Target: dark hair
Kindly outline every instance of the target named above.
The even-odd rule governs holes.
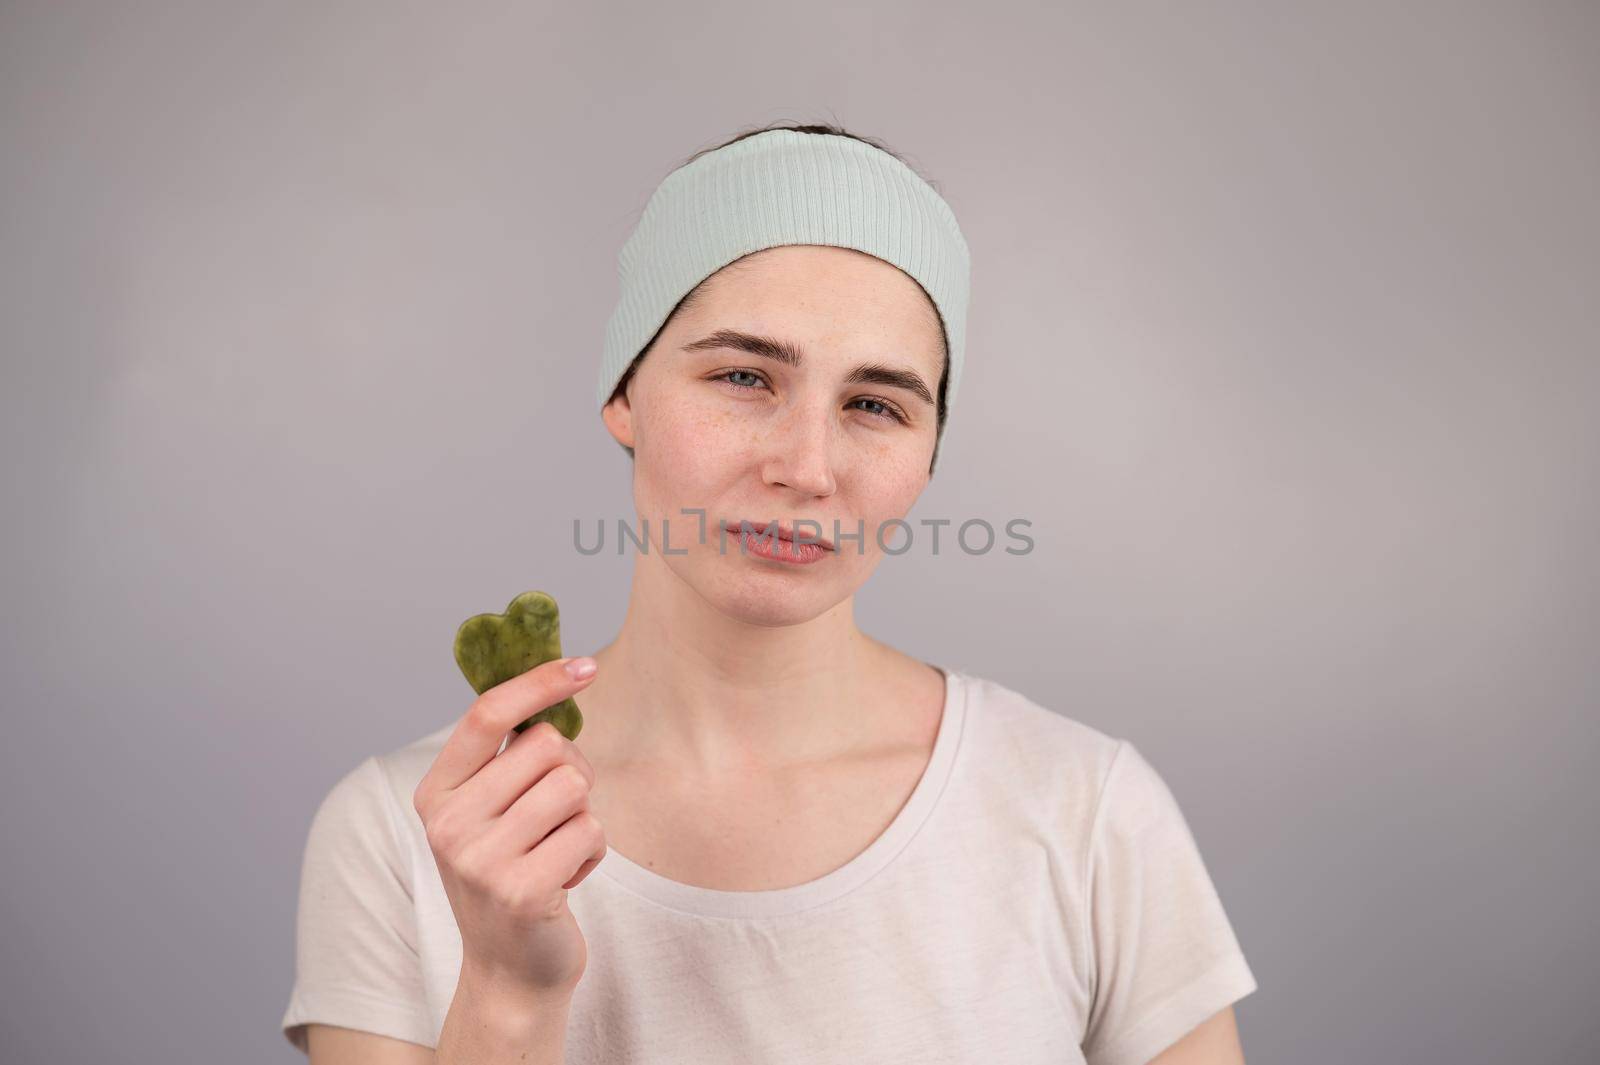
[[[875,139],[850,132],[836,125],[824,124],[775,124],[744,131],[717,145],[697,151],[673,169],[679,169],[706,154],[760,133],[780,129],[810,134],[849,137],[885,152],[904,164],[937,191],[937,183],[919,172],[908,160]],[[608,400],[615,399],[626,387],[642,359],[669,323],[681,312],[693,306],[703,298],[706,286],[717,273],[703,280],[679,300],[660,327],[631,362],[619,380]],[[930,297],[928,301],[934,311],[939,323],[945,356],[937,392],[936,442],[942,432],[946,419],[946,401],[949,366],[949,343],[944,318]],[[721,269],[726,270],[744,261],[742,257]],[[930,475],[937,456],[937,442],[933,458],[930,464]],[[634,454],[633,448],[623,445],[631,460]]]

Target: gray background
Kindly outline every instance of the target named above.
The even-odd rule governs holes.
[[[618,248],[656,182],[691,152],[768,121],[825,120],[884,139],[937,181],[961,219],[975,258],[969,366],[940,471],[910,517],[1033,521],[1031,556],[912,553],[883,564],[857,598],[863,627],[913,654],[985,675],[1142,748],[1179,797],[1262,988],[1238,1007],[1251,1063],[1593,1061],[1600,927],[1596,917],[1597,470],[1600,20],[1592,3],[968,5],[900,2],[830,8],[734,4],[8,4],[0,28],[0,337],[4,346],[4,710],[0,1045],[8,1062],[294,1061],[276,1025],[288,998],[298,861],[314,806],[348,768],[459,717],[471,696],[449,653],[456,624],[533,586],[558,596],[569,654],[598,648],[621,622],[631,558],[574,552],[571,521],[631,515],[627,464],[590,402]]]

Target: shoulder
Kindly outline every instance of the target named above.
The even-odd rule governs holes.
[[[447,725],[398,747],[373,757],[392,790],[409,806],[412,794],[442,749],[455,727],[453,722]]]
[[[1049,709],[1026,695],[990,679],[963,674],[968,687],[970,728],[978,762],[989,764],[1002,772],[1016,774],[1020,785],[1033,795],[1048,795],[1071,804],[1071,809],[1089,812],[1090,827],[1102,832],[1110,831],[1137,832],[1155,821],[1181,819],[1177,800],[1163,776],[1131,740],[1109,734],[1061,712]]]
[[[998,788],[1026,799],[1030,806],[1054,811],[1073,822],[1080,833],[1089,829],[1108,783],[1113,779],[1131,747],[1129,742],[1046,705],[1027,694],[993,679],[957,670],[966,698],[963,762],[967,772],[977,775],[987,788]]]
[[[1032,697],[997,680],[961,670],[956,670],[967,690],[969,711],[978,715],[993,728],[1001,728],[1011,735],[1044,743],[1056,752],[1068,751],[1095,759],[1109,759],[1123,741],[1060,710],[1049,708]]]
[[[420,828],[413,804],[413,797],[416,789],[448,739],[456,725],[452,723],[397,747],[368,757],[372,774],[381,789],[388,805],[406,823],[417,821],[413,827]]]
[[[451,732],[451,725],[392,749],[367,755],[344,771],[321,799],[313,820],[313,837],[322,837],[358,835],[376,839],[387,833],[403,838],[405,826],[414,819],[413,796],[416,788]]]
[[[974,742],[989,747],[999,745],[1020,758],[1025,766],[1046,763],[1056,775],[1064,768],[1083,769],[1103,778],[1125,742],[1060,710],[1050,708],[1030,696],[997,680],[962,671],[956,671],[966,693],[968,717]]]

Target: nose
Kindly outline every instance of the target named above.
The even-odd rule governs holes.
[[[762,475],[766,483],[789,488],[797,493],[812,497],[830,496],[836,489],[833,453],[836,429],[830,420],[828,408],[810,404],[796,404],[774,428],[766,442],[769,451],[763,460]]]

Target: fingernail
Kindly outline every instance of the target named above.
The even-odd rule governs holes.
[[[564,668],[571,678],[578,680],[586,679],[597,672],[597,662],[591,657],[577,657],[565,663]]]

